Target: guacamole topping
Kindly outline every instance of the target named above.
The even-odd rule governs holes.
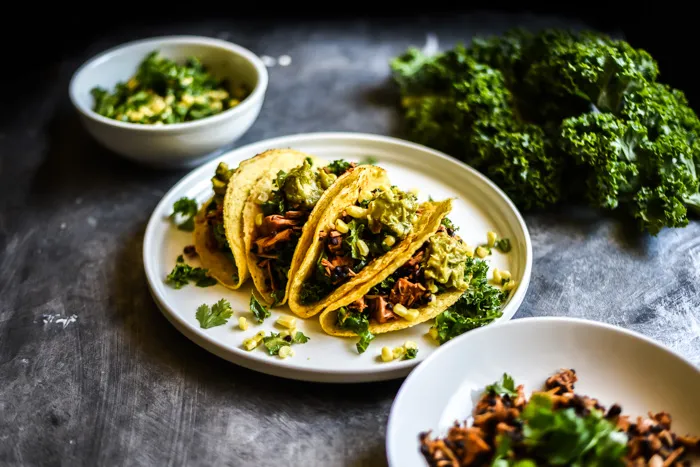
[[[368,226],[372,232],[377,233],[384,229],[389,230],[393,235],[399,239],[405,238],[408,233],[410,233],[413,227],[414,216],[418,208],[417,198],[413,194],[399,190],[395,186],[390,189],[378,191],[369,203],[367,207],[367,214]]]
[[[424,275],[427,280],[437,282],[447,288],[465,288],[467,284],[464,277],[467,258],[467,246],[456,238],[449,235],[445,232],[438,232],[432,236],[429,240],[424,261]]]
[[[321,172],[326,173],[321,170],[317,171],[313,170],[310,162],[307,158],[302,165],[290,170],[286,177],[282,188],[287,202],[292,207],[311,210],[321,197],[325,189],[323,185]]]

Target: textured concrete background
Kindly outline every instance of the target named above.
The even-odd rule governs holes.
[[[389,59],[411,45],[433,44],[443,48],[481,33],[496,33],[516,25],[559,25],[554,20],[480,15],[448,20],[349,22],[327,27],[315,23],[273,28],[256,22],[182,25],[112,35],[87,45],[81,55],[68,57],[45,77],[42,92],[26,100],[0,128],[0,465],[218,465],[249,466],[302,465],[385,465],[384,438],[388,412],[401,381],[345,387],[298,383],[255,374],[212,356],[179,334],[161,315],[149,296],[142,267],[141,244],[146,223],[159,198],[186,173],[152,171],[113,156],[93,142],[80,127],[67,99],[67,84],[73,71],[90,56],[125,41],[151,35],[186,33],[223,37],[272,58],[290,55],[291,65],[270,67],[270,86],[260,118],[239,144],[300,132],[342,130],[401,135],[393,91],[387,83]],[[700,222],[685,229],[664,231],[658,238],[637,237],[619,222],[587,212],[564,210],[543,215],[526,215],[534,246],[534,268],[530,290],[516,318],[552,315],[583,317],[620,325],[656,338],[700,366]]]

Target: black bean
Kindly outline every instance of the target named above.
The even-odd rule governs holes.
[[[339,244],[340,242],[340,237],[330,237],[330,244],[335,246]]]
[[[611,418],[616,417],[620,415],[622,411],[621,406],[617,404],[613,404],[609,409],[606,416],[607,418]]]

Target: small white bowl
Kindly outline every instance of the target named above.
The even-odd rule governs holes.
[[[216,155],[215,151],[233,143],[251,127],[260,113],[268,83],[268,74],[265,65],[254,53],[242,47],[223,40],[196,36],[168,36],[130,42],[106,51],[85,63],[74,73],[69,86],[70,99],[80,114],[81,120],[88,132],[100,143],[111,150],[130,159],[158,167],[193,167]],[[230,79],[237,83],[247,85],[251,92],[239,105],[218,114],[195,121],[157,126],[123,122],[105,117],[93,111],[94,101],[90,90],[97,86],[111,91],[118,82],[124,82],[134,75],[141,61],[153,50],[158,50],[163,56],[180,62],[191,56],[195,56],[217,77]]]

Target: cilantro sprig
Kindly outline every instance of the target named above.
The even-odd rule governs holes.
[[[514,379],[508,373],[504,373],[500,381],[497,381],[490,385],[485,388],[486,391],[492,394],[501,396],[502,397],[507,395],[512,398],[516,398],[518,394]]]
[[[226,324],[233,313],[230,303],[225,299],[222,298],[212,306],[205,304],[200,305],[197,309],[196,314],[196,318],[199,322],[201,328],[206,329]]]
[[[194,230],[194,221],[197,211],[197,203],[195,199],[184,197],[182,197],[174,203],[172,212],[169,217],[177,226],[179,230],[188,231],[190,232]]]

